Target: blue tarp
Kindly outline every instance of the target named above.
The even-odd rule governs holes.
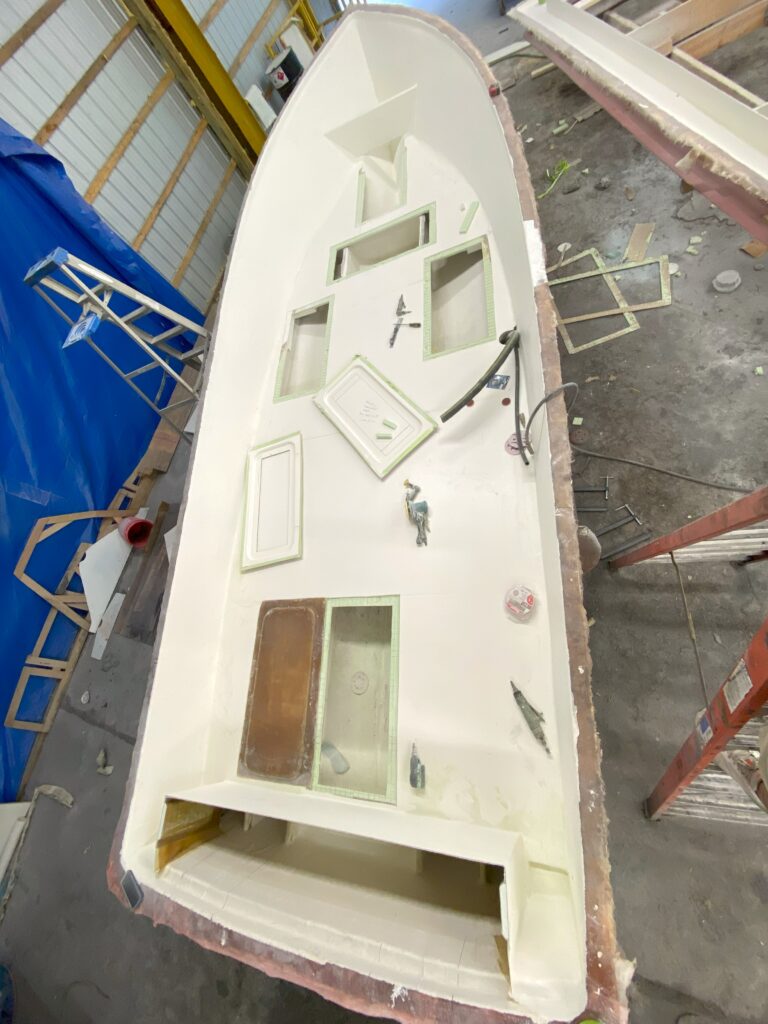
[[[0,384],[3,408],[0,441],[0,722],[4,718],[24,662],[34,644],[50,606],[13,576],[13,569],[36,520],[43,516],[106,507],[145,451],[159,419],[84,341],[61,350],[69,326],[22,280],[28,268],[59,246],[200,324],[203,316],[166,280],[109,227],[75,190],[60,162],[0,119]],[[38,546],[28,572],[50,590],[55,590],[80,539],[93,539],[79,527],[71,526]],[[3,801],[14,800],[36,733],[3,727],[0,775]],[[31,682],[21,712],[24,717],[40,720],[51,686],[39,680]],[[64,656],[76,630],[60,617],[46,653],[54,657]],[[134,345],[114,328],[103,327],[94,340],[120,345],[123,356]],[[144,361],[137,347],[133,366]]]

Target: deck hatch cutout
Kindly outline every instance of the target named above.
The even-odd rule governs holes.
[[[274,400],[290,399],[313,394],[325,385],[333,302],[332,298],[292,312],[288,336],[281,350]]]
[[[434,420],[401,392],[362,356],[358,354],[340,374],[315,396],[314,402],[377,475],[382,479],[415,448],[434,432],[437,426]]]
[[[443,355],[492,340],[495,336],[492,277],[488,240],[484,236],[428,258],[425,262],[424,287],[424,358]]]
[[[247,458],[244,526],[241,570],[250,570],[302,557],[302,440],[300,432],[250,450]]]
[[[436,237],[436,220],[434,204],[430,204],[390,222],[385,225],[338,244],[331,249],[329,264],[329,284],[349,277],[387,262],[409,252],[433,243]]]
[[[396,789],[396,745],[399,626],[399,597],[384,597],[331,599],[327,600],[313,773],[313,788],[376,801],[394,802]]]
[[[362,158],[358,178],[358,189],[356,215],[356,223],[360,224],[394,212],[406,202],[406,150],[403,138],[391,140],[383,145],[373,149]]]
[[[241,773],[294,784],[309,784],[313,758],[314,730],[322,646],[325,601],[320,599],[263,602],[259,614],[239,762]]]

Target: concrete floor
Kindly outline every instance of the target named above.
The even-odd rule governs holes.
[[[741,228],[715,218],[689,224],[674,217],[683,200],[677,179],[602,111],[564,136],[551,136],[556,121],[585,106],[587,99],[559,71],[531,81],[529,60],[496,68],[503,86],[522,76],[505,94],[525,135],[533,181],[545,188],[545,171],[562,158],[580,162],[540,204],[544,236],[551,254],[559,242],[621,254],[632,227],[638,221],[657,222],[649,255],[668,253],[680,266],[671,307],[640,313],[641,330],[574,356],[563,356],[563,376],[582,386],[574,413],[583,417],[581,444],[606,452],[628,455],[697,475],[745,484],[766,480],[767,376],[755,376],[754,367],[768,363],[763,344],[765,275],[738,248],[747,239]],[[586,579],[586,603],[592,626],[595,700],[603,745],[618,933],[626,954],[638,963],[631,994],[632,1024],[766,1024],[768,992],[761,969],[768,937],[768,858],[762,829],[666,819],[653,825],[643,818],[639,806],[689,730],[702,699],[672,569],[646,567],[612,575],[600,567]],[[68,788],[77,801],[71,811],[41,797],[26,838],[18,880],[0,930],[0,957],[12,967],[17,982],[17,1024],[125,1024],[136,1021],[220,1021],[229,1024],[338,1024],[364,1020],[301,990],[242,967],[125,911],[106,890],[105,868],[134,744],[152,650],[145,645],[114,636],[102,663],[91,660],[88,644],[34,772],[32,784],[54,783]],[[767,565],[694,568],[685,573],[709,688],[723,680],[764,615]],[[732,496],[630,468],[580,459],[575,466],[584,482],[610,474],[611,507],[628,502],[654,531],[663,532],[728,501]],[[520,36],[515,27],[500,35],[495,1],[449,0],[431,5],[471,31],[486,53]],[[725,55],[745,85],[756,86],[760,71],[753,45],[744,40]],[[180,452],[152,499],[179,500],[185,466]],[[720,296],[709,285],[717,270],[735,267],[744,281],[735,294]],[[115,769],[109,778],[96,773],[96,755],[104,746]],[[684,254],[692,233],[704,237],[698,257]],[[569,179],[581,182],[577,192],[564,192]],[[604,176],[611,180],[605,192],[593,187]],[[79,702],[85,689],[92,694],[88,706]]]

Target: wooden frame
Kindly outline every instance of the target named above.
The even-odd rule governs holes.
[[[26,569],[37,545],[68,525],[72,523],[89,519],[120,519],[133,514],[130,509],[122,510],[114,508],[105,510],[96,510],[43,517],[36,521],[14,570],[14,576],[79,628],[86,629],[90,626],[84,592],[66,590],[51,592],[27,573]]]
[[[56,618],[60,611],[57,607],[52,607],[45,619],[32,650],[26,659],[15,688],[4,722],[4,726],[46,734],[50,729],[65,689],[88,635],[86,620],[78,631],[66,659],[47,657],[42,653]],[[55,678],[56,684],[41,722],[18,718],[18,713],[30,678]],[[77,571],[83,555],[90,545],[85,543],[79,545],[57,588],[57,593],[66,592],[72,577]]]
[[[631,20],[615,10],[628,0],[610,1],[610,7],[597,1],[593,4],[577,2],[576,6],[589,11],[638,41],[663,54],[729,94],[757,109],[767,102],[701,61],[721,47],[751,32],[765,24],[768,13],[768,0],[685,0],[672,7],[666,2],[658,4],[641,19]]]

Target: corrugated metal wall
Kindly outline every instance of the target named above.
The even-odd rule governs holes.
[[[20,45],[14,45],[0,68],[0,115],[24,134],[37,139],[64,164],[75,185],[117,231],[140,251],[196,304],[205,310],[217,288],[246,185],[213,132],[206,126],[171,73],[167,71],[148,41],[115,0],[15,0],[0,0],[0,48],[40,11],[52,10]],[[264,46],[288,12],[284,0],[277,4],[257,38],[248,39],[268,5],[268,0],[225,0],[206,30],[227,68],[238,61],[236,79],[244,90],[261,75],[267,62]],[[188,0],[199,21],[212,8],[211,0]],[[211,209],[212,196],[221,200]]]
[[[246,184],[231,158],[191,104],[184,90],[117,0],[0,0],[0,115],[20,131],[36,139],[62,161],[74,183],[114,229],[138,249],[194,303],[205,310],[216,294]],[[186,5],[243,94],[253,84],[267,85],[264,72],[269,60],[265,48],[289,13],[289,0],[185,0]],[[320,21],[333,14],[332,0],[312,0]],[[38,15],[27,38],[13,37]]]
[[[235,82],[244,95],[255,82],[263,87],[267,84],[264,72],[269,60],[264,46],[279,29],[289,12],[290,6],[286,0],[273,3],[268,0],[227,0],[204,30],[204,34],[224,66],[229,69]],[[200,24],[214,5],[214,0],[184,0],[185,5]],[[251,40],[251,34],[269,10],[262,28],[256,37]],[[253,46],[244,56],[241,51],[247,40]]]

